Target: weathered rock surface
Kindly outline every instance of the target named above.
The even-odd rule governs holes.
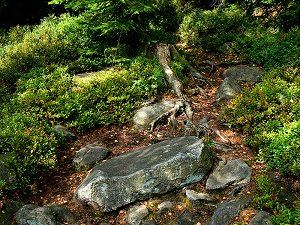
[[[175,104],[178,104],[178,100],[165,100],[161,102],[160,102],[147,106],[143,107],[137,111],[133,118],[134,127],[138,129],[139,130],[143,130],[149,128],[152,121],[156,119],[160,115],[174,108]]]
[[[90,144],[79,150],[76,154],[73,160],[73,165],[76,170],[88,170],[98,162],[99,162],[102,160],[107,156],[110,151],[106,148],[102,147],[96,142],[97,143]]]
[[[242,184],[250,182],[252,171],[252,170],[243,160],[239,159],[234,159],[236,160],[231,160],[226,163],[225,165],[221,163],[219,165],[209,176],[206,183],[206,189],[211,190],[223,188],[230,184],[239,185],[237,184]]]
[[[139,206],[133,206],[132,209],[131,207],[127,213],[127,221],[129,225],[137,225],[141,224],[143,218],[144,218],[150,213],[145,205],[141,205]]]
[[[234,66],[236,67],[231,67],[227,69],[222,73],[222,77],[225,79],[226,78],[230,78],[237,81],[252,82],[257,82],[259,81],[262,74],[263,73],[261,69],[257,67],[243,66]]]
[[[172,139],[155,144],[136,151],[125,154],[104,162],[96,166],[93,170],[77,189],[75,193],[75,198],[77,202],[83,205],[90,205],[103,211],[111,211],[116,209],[121,206],[131,203],[137,200],[142,200],[147,199],[155,195],[162,194],[175,189],[181,188],[187,185],[201,180],[211,168],[213,163],[212,151],[205,147],[203,141],[195,137],[190,136],[188,137],[181,137]]]
[[[183,211],[176,219],[176,225],[193,225],[194,223],[193,219],[193,215],[191,211],[190,213],[190,211],[186,209],[186,210]]]
[[[240,211],[250,203],[250,199],[241,199],[239,200],[233,200],[221,203],[215,211],[213,215],[209,221],[208,221],[207,225],[225,225],[229,224],[232,219],[240,213]]]
[[[76,219],[74,215],[66,208],[62,206],[56,205],[43,206],[41,207],[34,205],[29,204],[22,207],[16,214],[16,221],[18,225],[58,225],[67,223],[68,224],[74,224],[76,223]]]
[[[68,139],[75,139],[77,138],[75,134],[71,132],[65,127],[61,125],[56,125],[52,127],[54,128],[53,129],[57,132],[59,133],[64,137]]]
[[[12,220],[16,212],[23,206],[24,206],[24,203],[19,201],[14,200],[10,200],[10,201],[4,203],[1,208],[0,215],[0,225],[8,225],[12,224]]]
[[[228,77],[224,79],[224,80],[220,86],[218,90],[217,97],[217,101],[228,100],[233,98],[240,93],[242,89],[241,88],[239,84],[234,80]]]
[[[251,83],[255,83],[259,81],[262,74],[263,73],[261,69],[256,67],[242,66],[237,66],[226,69],[222,74],[224,80],[220,86],[218,90],[217,97],[217,101],[219,101],[228,100],[233,98],[241,92],[242,88],[238,83],[239,82]]]
[[[249,224],[250,225],[271,225],[271,220],[273,216],[268,213],[264,211],[261,211],[257,213],[252,219]]]
[[[216,201],[216,199],[208,194],[204,193],[199,193],[195,191],[191,190],[186,190],[186,195],[189,200],[194,201],[206,201],[210,202],[212,201]]]

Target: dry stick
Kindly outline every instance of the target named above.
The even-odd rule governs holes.
[[[212,85],[208,79],[200,74],[195,68],[191,66],[187,60],[182,56],[179,53],[176,48],[172,45],[170,47],[171,51],[173,54],[174,55],[178,55],[179,58],[181,62],[183,62],[189,69],[192,76],[202,81],[208,83],[211,87]]]

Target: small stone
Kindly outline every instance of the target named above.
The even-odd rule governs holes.
[[[211,190],[220,189],[224,188],[228,185],[231,184],[236,185],[249,183],[251,178],[252,170],[243,160],[239,159],[234,159],[236,160],[232,160],[228,161],[226,165],[219,164],[219,165],[208,178],[206,184],[206,189]]]
[[[200,201],[198,200],[207,201],[215,201],[216,199],[212,197],[208,194],[204,193],[199,193],[195,191],[191,190],[186,190],[186,195],[189,200],[194,201]]]
[[[170,210],[174,207],[174,204],[173,203],[169,201],[167,201],[160,203],[158,206],[158,214],[163,214]]]
[[[127,220],[128,224],[133,225],[137,225],[141,224],[142,219],[146,217],[149,213],[149,212],[146,206],[145,205],[142,205],[138,206],[134,206],[131,208],[129,210],[127,214]]]
[[[271,224],[271,220],[273,216],[268,213],[264,211],[261,211],[257,213],[252,219],[249,224],[250,225],[269,225]]]
[[[88,170],[98,162],[102,160],[107,156],[110,151],[106,148],[102,147],[96,142],[92,144],[90,144],[88,145],[78,151],[75,156],[73,160],[73,166],[74,166],[76,170]]]
[[[53,128],[55,131],[59,133],[64,137],[68,139],[75,139],[77,138],[75,134],[69,131],[65,126],[59,125],[55,125]]]
[[[52,225],[60,224],[64,223],[73,224],[77,221],[76,220],[75,216],[66,208],[62,206],[56,205],[49,205],[40,207],[36,205],[32,205],[30,204],[22,207],[16,214],[16,221],[18,225],[23,225],[34,224],[41,225],[39,224]]]

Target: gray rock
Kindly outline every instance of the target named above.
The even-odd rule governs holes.
[[[257,213],[252,219],[249,224],[250,225],[271,225],[271,221],[273,216],[268,213],[264,211],[261,211]]]
[[[75,224],[76,220],[72,213],[67,209],[65,207],[56,205],[46,206],[38,207],[40,206],[28,204],[22,207],[16,214],[16,221],[18,225],[60,225],[66,223],[71,224]]]
[[[248,83],[255,83],[259,81],[261,76],[263,72],[260,68],[255,67],[243,66],[237,66],[226,69],[222,74],[224,80],[220,86],[218,90],[217,97],[217,101],[219,101],[228,100],[233,98],[240,93],[242,89],[240,85],[239,86],[238,81],[240,81]]]
[[[218,90],[217,97],[217,101],[219,101],[228,100],[233,98],[238,95],[241,91],[242,90],[239,84],[234,80],[228,77],[224,79],[224,80],[220,86]]]
[[[204,193],[199,193],[193,190],[186,190],[186,195],[189,200],[194,201],[206,201],[210,202],[212,201],[216,201],[216,199],[208,194]]]
[[[15,178],[16,174],[10,169],[7,163],[8,162],[13,159],[14,155],[9,153],[3,153],[5,154],[0,154],[0,180],[4,181],[7,185],[8,184],[15,180]]]
[[[190,211],[186,209],[186,210],[183,211],[176,219],[176,225],[192,225],[194,224],[193,219],[193,215]]]
[[[53,128],[55,131],[59,133],[64,137],[68,139],[75,139],[77,138],[75,134],[71,132],[65,127],[61,125],[55,125]]]
[[[16,200],[11,200],[9,201],[4,203],[0,211],[0,225],[8,225],[12,224],[12,220],[16,212],[23,206],[24,206],[24,203]]]
[[[75,193],[75,198],[77,202],[83,205],[90,205],[105,212],[114,210],[121,206],[131,203],[137,200],[144,200],[156,195],[165,193],[172,190],[180,188],[195,182],[200,181],[211,168],[213,163],[212,151],[204,145],[203,141],[194,136],[176,138],[161,142],[114,158],[97,165],[93,170],[77,189]]]
[[[225,70],[222,74],[223,78],[229,78],[236,81],[253,82],[257,82],[259,81],[262,74],[263,73],[261,69],[257,67],[241,66],[234,66],[236,67],[231,67]]]
[[[161,203],[158,205],[158,214],[163,214],[167,212],[173,208],[174,206],[175,205],[171,202],[169,201],[165,201]]]
[[[97,143],[90,144],[79,150],[76,154],[73,160],[73,166],[74,166],[76,170],[88,170],[98,162],[102,160],[107,156],[110,151],[106,148],[102,147],[96,142]]]
[[[150,127],[150,123],[154,120],[160,115],[170,110],[177,104],[184,104],[180,101],[170,100],[166,100],[164,101],[147,106],[143,107],[137,111],[133,118],[134,127],[139,130],[143,130],[148,128]]]
[[[225,165],[221,163],[220,164],[209,176],[206,183],[206,189],[211,190],[224,188],[228,185],[232,184],[236,185],[243,184],[250,182],[252,171],[252,170],[243,160],[239,159],[234,159],[236,160],[231,160],[226,163]]]
[[[139,206],[135,206],[129,209],[129,211],[127,213],[127,221],[129,225],[137,225],[141,224],[143,218],[144,218],[150,213],[145,205],[141,205]]]
[[[232,219],[238,215],[242,209],[246,207],[250,202],[250,200],[248,199],[242,199],[238,200],[233,200],[221,203],[218,207],[213,214],[213,215],[209,221],[208,221],[207,225],[226,225],[230,223]]]
[[[156,222],[154,221],[148,220],[146,221],[142,221],[141,225],[156,225]]]

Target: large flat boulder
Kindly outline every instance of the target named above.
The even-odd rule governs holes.
[[[125,154],[104,162],[96,166],[93,170],[85,179],[77,189],[75,193],[75,198],[80,205],[88,205],[105,212],[114,210],[120,207],[139,200],[144,200],[156,195],[165,193],[172,190],[177,189],[201,180],[211,168],[213,164],[212,152],[204,145],[203,141],[196,137],[188,136],[190,137],[181,137],[172,139],[152,145],[136,151]]]

